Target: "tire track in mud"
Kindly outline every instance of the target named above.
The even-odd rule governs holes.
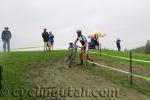
[[[130,90],[126,88],[122,87],[107,80],[106,80],[102,77],[94,75],[89,74],[86,70],[87,69],[80,67],[82,66],[78,67],[75,65],[73,65],[71,69],[67,68],[65,64],[62,62],[55,63],[45,62],[39,62],[33,66],[29,67],[29,71],[27,72],[25,76],[27,87],[33,88],[36,87],[49,87],[59,89],[68,89],[68,87],[76,88],[78,89],[82,89],[83,87],[90,90],[94,90],[101,89],[101,90],[108,89],[114,90],[118,89],[119,91],[119,96],[117,97],[101,97],[103,96],[95,97],[64,97],[60,98],[50,99],[50,97],[40,98],[28,98],[28,100],[149,100],[149,98],[143,95],[136,92],[137,91]]]

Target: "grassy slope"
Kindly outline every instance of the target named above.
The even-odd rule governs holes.
[[[130,85],[129,76],[121,74],[118,72],[104,68],[101,68],[98,67],[94,68],[89,68],[89,71],[94,74],[103,76],[104,77],[107,79],[112,81],[113,83],[122,85],[123,86],[128,87],[130,89],[134,89],[141,93],[145,94],[146,95],[150,95],[150,81],[146,81],[141,79],[136,78],[138,79],[133,78],[133,84],[135,85]],[[105,56],[101,56],[100,58],[100,55],[96,54],[92,54],[92,57],[97,59],[100,60],[111,60],[112,62],[112,66],[114,66],[118,65],[114,63],[120,63],[120,62],[128,66],[129,66],[129,62],[128,60],[124,60],[116,58]],[[118,52],[110,50],[102,50],[102,52],[108,54],[116,56],[126,57],[129,58],[129,52]],[[133,53],[133,59],[138,59],[150,61],[150,55],[148,54]],[[136,66],[142,67],[142,69],[148,70],[150,73],[150,63],[137,62],[133,61],[133,65]],[[107,62],[104,64],[107,65]],[[125,67],[124,65],[123,67]]]
[[[145,51],[145,46],[141,46],[143,47],[138,47],[138,48],[131,50],[134,52],[139,53],[143,53],[144,55]]]
[[[0,53],[0,64],[3,65],[4,72],[3,73],[3,85],[5,89],[9,89],[9,91],[12,90],[17,89],[23,87],[24,87],[25,83],[24,85],[23,75],[26,70],[27,72],[27,66],[29,65],[37,62],[43,60],[49,61],[51,57],[56,58],[55,61],[58,57],[59,58],[65,59],[64,58],[66,54],[65,51],[55,51],[51,53],[35,52],[15,52],[4,54],[5,53]],[[88,69],[90,73],[103,76],[107,79],[112,81],[113,82],[117,84],[121,84],[122,86],[129,87],[129,89],[134,89],[144,94],[149,95],[150,95],[150,87],[145,85],[144,86],[144,87],[139,84],[135,84],[132,86],[129,85],[128,80],[123,77],[121,77],[114,74],[116,73],[109,73],[107,70],[99,68],[95,67],[97,68],[88,68],[87,71]],[[129,53],[120,52],[119,54],[118,52],[105,50],[106,51],[102,51],[104,52],[113,55],[118,55],[126,57],[130,56],[127,54]],[[150,55],[136,54],[134,54],[134,58],[138,59],[143,58],[141,59],[149,60],[150,59]],[[12,99],[10,97],[4,97],[3,100],[10,100]],[[95,56],[97,58],[99,58],[99,55],[92,55]],[[115,60],[120,60],[118,59],[112,59]],[[148,65],[143,64],[143,65],[148,66]],[[105,58],[106,60],[106,57],[102,57]],[[14,97],[13,99],[11,100],[14,100]],[[15,99],[18,100],[18,98]],[[124,62],[123,60],[120,61],[122,61]],[[126,63],[126,60],[125,62]]]
[[[25,79],[24,81],[23,76],[28,66],[29,65],[37,62],[41,60],[47,60],[51,58],[51,57],[55,58],[53,57],[60,58],[63,54],[64,56],[64,52],[60,51],[62,52],[54,52],[50,55],[46,53],[40,52],[18,52],[4,53],[0,53],[0,63],[3,67],[3,79],[2,83],[3,85],[3,89],[7,89],[10,92],[14,90],[19,89],[23,87],[24,87],[25,83],[24,85]],[[18,98],[12,98],[11,95],[7,95],[3,97],[3,100],[18,100]]]
[[[111,50],[102,50],[102,54],[103,53],[109,54],[115,56],[119,56],[129,58],[130,56],[130,52],[118,52]],[[134,59],[138,59],[143,60],[150,61],[150,54],[146,54],[136,53],[133,52],[132,54],[132,58]],[[109,57],[107,56],[102,56],[103,58],[107,58],[108,59],[109,58],[113,60],[121,61],[126,62],[124,61],[128,62],[128,60],[121,59]],[[146,63],[133,61],[134,64],[145,66],[150,66],[150,63]]]

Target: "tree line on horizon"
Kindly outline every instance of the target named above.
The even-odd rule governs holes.
[[[150,40],[147,40],[146,44],[144,45],[146,46],[142,46],[134,49],[131,51],[139,53],[150,54]]]
[[[146,54],[150,54],[150,40],[147,40],[147,42],[145,48],[145,52]]]

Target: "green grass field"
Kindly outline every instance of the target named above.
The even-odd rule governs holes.
[[[2,96],[3,100],[19,100],[19,98],[18,97],[14,98],[11,97],[11,93],[10,92],[11,92],[18,89],[23,88],[25,88],[23,87],[27,84],[25,84],[24,75],[26,71],[27,73],[28,66],[29,66],[42,60],[52,61],[55,59],[50,60],[50,58],[61,58],[61,56],[65,57],[65,53],[62,51],[58,51],[54,52],[50,54],[45,53],[41,52],[18,52],[4,53],[0,53],[0,63],[3,67],[3,79],[2,83],[3,85],[3,89],[9,91],[9,95],[8,93],[4,94],[7,95],[3,97]]]
[[[98,75],[100,75],[117,84],[121,84],[121,85],[129,88],[130,89],[134,89],[146,95],[150,95],[150,81],[147,81],[144,79],[134,77],[133,80],[133,84],[135,85],[130,85],[130,76],[128,75],[120,74],[122,73],[118,72],[108,69],[104,68],[100,68],[98,67],[96,68],[89,68],[91,73]],[[103,55],[101,56],[98,54],[93,54],[92,57],[96,59],[98,63],[111,67],[119,69],[130,72],[130,61],[128,60],[121,59],[107,56]],[[150,79],[150,63],[140,62],[133,61],[133,73],[136,74],[143,76],[149,77]],[[110,55],[123,57],[130,58],[130,52],[119,52],[111,50],[102,50],[102,53],[105,53]],[[143,60],[150,61],[150,56],[149,54],[145,54],[137,53],[132,52],[132,58],[134,59],[138,59]],[[95,51],[98,52],[100,51]]]
[[[39,62],[47,61],[48,62],[57,62],[57,61],[65,59],[67,51],[63,50],[56,50],[58,51],[53,51],[48,53],[40,52],[41,51],[29,52],[16,52],[4,53],[0,53],[0,63],[3,67],[3,79],[2,83],[3,85],[3,89],[5,89],[9,90],[9,92],[22,88],[24,88],[28,87],[28,85],[24,79],[26,72],[28,72],[30,66],[31,66]],[[134,78],[132,87],[131,84],[130,86],[128,75],[124,75],[118,72],[117,72],[107,69],[99,67],[88,67],[84,69],[86,70],[91,74],[104,77],[107,80],[109,80],[116,84],[120,85],[129,89],[130,90],[134,90],[140,93],[145,95],[150,96],[150,81],[142,80],[143,79]],[[100,56],[97,54],[92,54],[92,57],[99,63],[105,64],[107,65],[111,65],[117,68],[121,68],[123,66],[127,66],[122,69],[124,69],[128,68],[129,61],[119,59],[105,56]],[[143,68],[144,71],[139,71],[142,69],[135,68],[135,69],[138,73],[142,75],[147,75],[145,76],[150,77],[150,64],[139,62],[135,62],[133,63],[135,67]],[[119,52],[108,50],[103,50],[102,52],[112,55],[120,56],[125,57],[129,57],[129,53],[127,52]],[[136,59],[150,60],[150,55],[143,54],[133,53],[133,58]],[[4,97],[0,97],[1,100],[19,100],[19,97],[14,97],[13,99],[10,93],[8,94],[10,95],[5,95]],[[116,63],[120,63],[118,64],[122,65],[117,67]]]
[[[118,52],[111,50],[102,50],[102,53],[105,53],[109,55],[118,56],[123,57],[130,58],[130,52]],[[132,59],[136,59],[150,61],[150,54],[148,54],[136,53],[132,52]],[[113,60],[121,61],[126,62],[124,61],[128,62],[129,60],[120,59],[107,56],[102,56],[102,57],[108,59],[109,57],[112,61]],[[145,66],[150,66],[150,63],[139,62],[133,61],[134,64]],[[97,55],[96,53],[95,57]],[[97,52],[99,52],[98,50]],[[99,58],[99,55],[98,56]]]

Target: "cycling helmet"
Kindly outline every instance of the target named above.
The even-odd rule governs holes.
[[[76,33],[81,35],[82,31],[81,30],[77,30]]]
[[[71,42],[68,44],[73,45],[73,43]]]

